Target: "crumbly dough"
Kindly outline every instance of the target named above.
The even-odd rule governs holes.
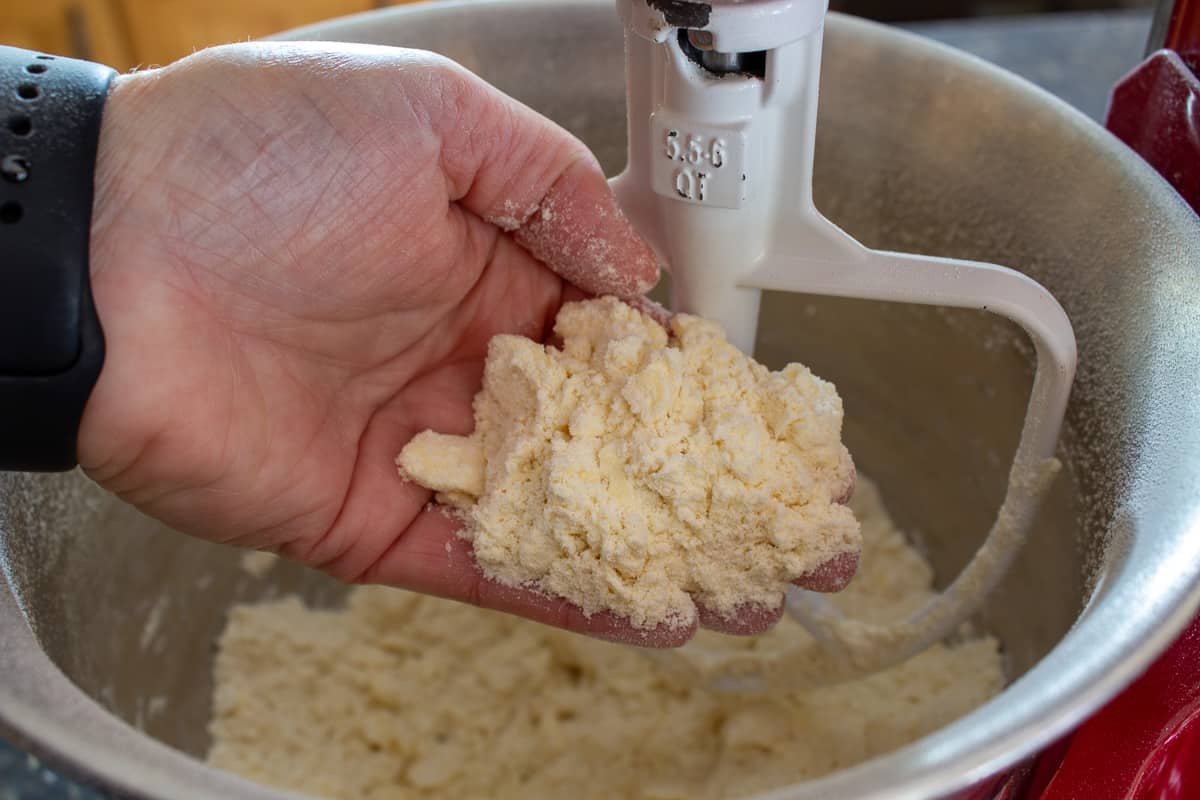
[[[271,552],[249,550],[240,557],[240,566],[243,571],[255,578],[263,578],[278,562],[280,558]]]
[[[233,609],[217,655],[210,763],[266,784],[326,797],[371,800],[528,800],[709,799],[743,796],[814,778],[893,750],[950,722],[999,692],[1004,682],[997,642],[985,636],[934,647],[896,668],[848,683],[805,691],[783,691],[760,696],[722,694],[688,683],[686,676],[630,647],[600,642],[494,612],[380,587],[354,589],[344,611],[309,610],[296,598]],[[872,484],[862,478],[851,506],[862,521],[863,551],[859,576],[834,602],[848,614],[879,622],[897,619],[932,596],[930,568],[891,523]],[[785,619],[771,633],[748,640],[700,632],[697,648],[738,648],[746,653],[811,649],[812,641],[799,626]]]
[[[693,623],[697,602],[726,617],[748,604],[777,607],[788,584],[840,554],[858,552],[861,541],[855,517],[839,502],[853,478],[853,464],[841,441],[842,405],[834,387],[797,363],[773,373],[728,344],[719,325],[694,316],[676,315],[667,331],[648,316],[615,299],[603,298],[564,305],[555,323],[561,350],[517,336],[497,336],[490,342],[482,389],[475,401],[475,432],[468,438],[428,432],[416,436],[396,459],[404,476],[439,492],[441,501],[460,507],[467,522],[464,532],[485,575],[510,585],[530,586],[574,602],[587,613],[610,609],[641,628]]]

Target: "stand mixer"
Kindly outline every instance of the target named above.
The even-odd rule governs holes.
[[[1037,370],[1003,503],[982,547],[948,588],[907,618],[886,626],[846,619],[823,595],[792,588],[785,608],[821,645],[825,662],[820,675],[771,675],[771,681],[829,682],[886,668],[949,636],[977,610],[1022,547],[1040,503],[1057,469],[1055,449],[1075,370],[1076,343],[1068,316],[1052,295],[1036,281],[1014,270],[991,264],[868,249],[825,218],[813,205],[812,187],[819,76],[827,0],[617,0],[625,28],[629,166],[611,182],[624,210],[670,270],[672,311],[697,314],[720,322],[736,347],[753,352],[763,289],[985,310],[1013,320],[1027,332],[1037,353]],[[766,676],[737,667],[717,679],[716,686],[731,690],[762,688]]]

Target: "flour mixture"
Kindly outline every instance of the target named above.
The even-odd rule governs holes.
[[[467,438],[424,431],[405,447],[398,460],[403,475],[440,492],[440,500],[461,508],[477,562],[488,577],[510,585],[530,586],[571,601],[588,613],[609,609],[641,628],[694,623],[697,600],[717,615],[732,616],[747,604],[777,609],[790,583],[836,558],[858,554],[861,539],[855,517],[841,503],[853,479],[853,464],[841,441],[842,403],[834,387],[797,363],[774,373],[730,345],[719,325],[691,315],[675,315],[667,329],[614,297],[564,304],[555,322],[561,350],[518,336],[497,336],[490,342],[482,389],[475,399],[475,432]]]
[[[902,665],[857,681],[816,690],[753,696],[723,695],[688,683],[675,668],[651,662],[633,648],[600,642],[501,614],[387,588],[356,588],[343,611],[317,611],[293,599],[233,609],[217,655],[211,763],[263,783],[331,798],[498,800],[724,798],[742,796],[818,777],[899,747],[950,722],[999,692],[1004,681],[997,641],[986,636],[935,646]],[[834,601],[850,614],[879,622],[899,618],[931,596],[931,569],[893,526],[872,483],[862,479],[850,506],[862,524],[863,554],[859,575]],[[701,631],[696,647],[739,649],[745,657],[811,647],[812,641],[787,618],[768,634],[745,640]]]

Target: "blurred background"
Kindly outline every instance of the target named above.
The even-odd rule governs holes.
[[[100,61],[120,69],[165,64],[204,46],[262,36],[326,18],[397,4],[408,0],[38,0],[31,2],[0,0],[0,42]],[[1149,7],[1153,0],[833,0],[833,9],[888,22],[900,22],[1000,15],[1049,14],[1074,11],[1093,11]]]
[[[837,10],[882,21],[898,22],[1000,15],[1055,13],[1075,11],[1093,11],[1153,7],[1153,0],[894,0],[832,0],[831,7]]]

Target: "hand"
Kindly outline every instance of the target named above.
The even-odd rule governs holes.
[[[217,542],[274,551],[348,581],[385,583],[496,608],[593,635],[646,644],[675,645],[691,637],[691,630],[638,631],[603,613],[587,618],[566,602],[484,581],[448,517],[426,509],[431,493],[400,480],[392,462],[404,443],[422,429],[468,434],[488,340],[502,331],[544,339],[562,302],[591,293],[638,297],[658,280],[656,259],[623,218],[592,155],[572,136],[444,59],[422,52],[347,45],[248,44],[207,50],[168,67],[118,78],[105,113],[98,164],[91,253],[93,289],[108,344],[107,363],[86,409],[79,440],[80,464],[104,487],[179,530]],[[705,622],[724,629],[759,630],[778,619],[775,611]],[[812,578],[817,588],[840,589],[856,566],[842,563]]]

